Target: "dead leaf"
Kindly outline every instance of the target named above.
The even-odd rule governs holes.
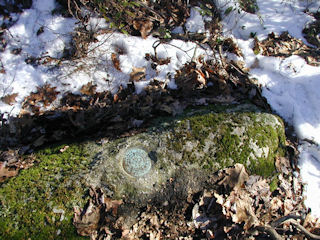
[[[11,166],[15,166],[15,165],[19,160],[18,151],[14,150],[7,150],[9,151],[5,151],[0,154],[0,162],[6,162],[7,164]]]
[[[92,96],[96,93],[96,84],[95,86],[92,82],[88,82],[88,83],[82,86],[80,92],[85,95]]]
[[[227,39],[223,40],[222,45],[223,43],[223,50],[226,51],[233,53],[240,57],[240,56],[244,56],[243,55],[239,47],[233,38],[225,38]]]
[[[37,92],[35,92],[31,93],[28,97],[26,97],[24,101],[23,108],[25,110],[27,109],[34,113],[39,114],[40,110],[39,102],[40,103],[41,103],[46,107],[48,106],[55,101],[59,92],[57,90],[56,92],[56,87],[51,87],[51,85],[49,84],[45,84],[45,85],[41,87],[37,87]]]
[[[231,189],[232,189],[236,187],[241,187],[244,183],[249,177],[245,169],[244,165],[238,163],[233,166],[234,167],[226,168],[225,171],[225,177],[217,184],[222,185],[224,185],[224,187],[228,187],[227,186]]]
[[[66,146],[65,146],[59,150],[61,153],[65,152],[69,147],[67,144]]]
[[[113,200],[110,198],[106,197],[104,198],[104,202],[106,205],[106,211],[109,212],[111,210],[112,215],[114,216],[118,215],[117,214],[118,207],[124,202],[121,200]]]
[[[94,205],[92,201],[90,199],[89,202],[83,211],[82,211],[78,208],[74,208],[74,216],[73,223],[74,225],[77,229],[77,233],[82,236],[89,236],[95,232],[96,232],[98,228],[98,224],[100,220],[100,208]]]
[[[12,177],[17,175],[19,171],[19,168],[7,168],[6,163],[7,162],[0,162],[0,182],[2,182],[6,180],[7,178]]]
[[[15,99],[18,95],[18,93],[12,93],[14,94],[9,94],[2,97],[1,96],[1,100],[5,103],[9,105],[13,105],[16,101],[16,99]]]
[[[283,173],[287,175],[291,172],[291,168],[289,159],[285,157],[277,157],[275,160],[275,165],[277,169],[280,173]]]
[[[273,197],[270,203],[271,210],[274,212],[278,211],[278,209],[281,209],[283,205],[283,203],[278,197],[274,197],[274,199]]]
[[[116,53],[112,53],[111,55],[111,59],[115,68],[119,71],[121,71],[120,64],[120,62],[117,54]]]
[[[171,58],[170,57],[166,58],[158,58],[155,56],[151,54],[147,53],[145,54],[145,58],[147,61],[152,60],[152,62],[156,63],[158,65],[166,65],[170,63],[171,62]]]
[[[116,103],[119,99],[119,95],[118,94],[114,94],[113,98],[113,102]]]
[[[206,85],[206,77],[204,73],[199,69],[195,70],[197,74],[197,80],[200,84],[201,85]]]
[[[135,20],[134,19],[133,24],[134,29],[138,30],[141,34],[142,38],[146,39],[148,35],[151,31],[153,28],[153,22],[149,20]]]
[[[144,77],[145,79],[146,69],[147,68],[138,68],[134,67],[133,66],[132,71],[130,74],[130,81],[137,82],[143,79]]]
[[[240,223],[245,222],[244,226],[244,230],[247,230],[253,226],[255,226],[259,225],[259,221],[254,212],[252,205],[252,200],[249,196],[245,195],[241,195],[240,197],[239,195],[235,202],[235,214],[232,214],[232,218],[233,222],[238,223]]]

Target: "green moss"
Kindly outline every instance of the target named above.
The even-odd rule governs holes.
[[[270,190],[271,192],[275,191],[278,187],[279,179],[278,180],[278,175],[275,175],[272,179],[269,185],[270,186]]]
[[[74,205],[82,206],[86,200],[82,198],[86,190],[79,173],[87,170],[89,164],[82,146],[72,145],[65,151],[63,152],[58,151],[65,146],[58,146],[40,151],[35,154],[37,163],[32,167],[26,170],[22,170],[17,177],[9,179],[6,183],[2,184],[0,191],[0,239],[84,239],[76,234],[75,229],[72,224],[73,210]],[[53,208],[65,211],[62,218],[61,213],[54,213]],[[61,234],[57,235],[58,231]]]
[[[168,141],[169,149],[183,153],[183,159],[177,164],[181,164],[184,162],[197,163],[205,169],[214,170],[220,169],[237,163],[241,163],[245,165],[250,173],[265,176],[269,176],[275,173],[274,160],[275,156],[284,155],[284,148],[285,140],[284,127],[278,124],[282,122],[280,118],[276,118],[270,114],[266,114],[250,112],[237,112],[235,113],[210,113],[194,116],[179,120],[173,128],[174,130],[169,137],[170,141]],[[267,153],[261,152],[259,156],[255,156],[254,146],[260,151],[267,146]],[[243,133],[236,134],[234,131],[238,126],[246,126]],[[190,151],[186,151],[185,146],[191,141],[195,147]],[[205,145],[210,141],[209,148],[204,154]],[[214,136],[210,140],[210,134]],[[274,120],[274,123],[270,122]]]
[[[257,4],[256,0],[238,0],[239,2],[239,4],[242,10],[244,10],[246,12],[254,14],[259,10],[259,8]]]

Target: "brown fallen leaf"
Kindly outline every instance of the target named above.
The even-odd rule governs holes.
[[[112,215],[114,216],[118,215],[117,214],[118,207],[124,202],[121,200],[113,200],[110,198],[106,197],[104,198],[104,202],[106,205],[106,210],[107,212],[111,210]]]
[[[82,236],[89,236],[95,232],[96,232],[98,228],[98,224],[100,220],[100,208],[94,205],[92,201],[90,199],[89,202],[84,210],[82,211],[78,208],[74,208],[74,216],[73,223],[74,225],[77,229],[77,233]]]
[[[120,64],[120,62],[117,54],[116,53],[112,53],[111,55],[111,59],[115,68],[119,71],[121,71]]]
[[[204,73],[199,69],[195,70],[195,71],[197,74],[197,81],[202,85],[206,85],[206,77]]]
[[[280,173],[283,173],[288,175],[292,170],[291,168],[289,159],[285,157],[277,157],[275,160],[275,165],[277,169]]]
[[[1,96],[1,101],[2,101],[7,104],[9,105],[13,105],[16,101],[16,99],[15,99],[18,95],[18,93],[12,93],[14,94],[9,94],[2,97]]]
[[[15,166],[15,165],[19,160],[19,158],[18,151],[14,150],[7,150],[9,151],[5,151],[1,153],[0,154],[0,162],[5,162],[10,166]]]
[[[124,202],[121,200],[113,200],[110,198],[106,197],[104,193],[101,189],[97,188],[90,188],[89,192],[90,198],[85,206],[83,210],[77,207],[74,208],[74,216],[73,223],[76,228],[78,233],[82,236],[89,236],[93,239],[98,239],[94,236],[102,229],[108,229],[104,226],[105,222],[110,215],[115,216],[117,215],[118,207]]]
[[[222,185],[224,185],[224,187],[228,187],[227,186],[231,189],[235,188],[236,187],[241,187],[244,183],[244,182],[248,180],[249,176],[246,171],[244,165],[238,163],[233,166],[235,167],[226,168],[225,171],[225,177],[217,184]]]
[[[235,202],[235,206],[236,210],[235,209],[235,214],[232,214],[232,218],[233,222],[237,223],[241,223],[244,222],[244,230],[247,230],[253,226],[257,226],[259,225],[259,221],[253,209],[252,204],[252,198],[251,198],[247,195],[242,193],[242,194],[237,197]]]
[[[116,103],[119,99],[119,95],[118,94],[114,94],[113,98],[113,102]]]
[[[88,82],[88,83],[82,86],[80,92],[85,95],[92,96],[96,93],[96,84],[95,86],[92,82]]]
[[[6,180],[7,178],[15,176],[18,174],[19,170],[20,169],[16,168],[11,169],[6,167],[6,163],[4,162],[0,162],[0,182],[2,182]]]
[[[133,24],[134,29],[138,30],[141,34],[142,38],[146,39],[148,35],[151,31],[153,28],[153,22],[149,20],[135,20],[134,19]]]
[[[46,107],[47,107],[56,100],[57,96],[59,92],[57,90],[56,92],[56,87],[51,87],[51,85],[50,84],[46,84],[41,87],[37,87],[37,91],[36,92],[32,92],[29,96],[25,98],[22,108],[23,108],[23,110],[32,112],[36,114],[40,114],[40,108],[39,103],[41,103]]]
[[[132,71],[130,74],[130,81],[135,82],[137,82],[141,80],[145,77],[146,72],[146,68],[138,68],[134,67],[133,66]]]

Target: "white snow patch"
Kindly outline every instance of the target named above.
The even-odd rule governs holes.
[[[223,17],[223,22],[225,35],[235,37],[243,53],[243,58],[246,63],[246,66],[251,68],[252,77],[256,77],[263,90],[262,94],[268,101],[272,108],[290,124],[294,126],[297,136],[301,139],[308,139],[313,141],[317,144],[308,146],[304,144],[300,146],[300,164],[303,181],[308,183],[306,190],[307,199],[305,204],[312,209],[312,213],[320,218],[320,205],[318,200],[320,196],[317,192],[320,192],[320,169],[319,165],[320,153],[320,96],[319,92],[320,86],[320,67],[309,66],[302,57],[297,56],[293,56],[283,59],[276,57],[268,57],[260,55],[255,55],[252,49],[253,45],[253,39],[249,39],[250,35],[255,34],[260,40],[266,38],[268,34],[272,32],[279,34],[287,30],[289,34],[306,42],[302,35],[302,30],[307,23],[313,20],[312,17],[303,12],[306,6],[315,11],[319,10],[320,1],[289,1],[267,0],[257,0],[259,10],[257,14],[252,14],[244,12],[238,6],[226,16]],[[223,13],[230,7],[235,7],[235,1],[225,0],[216,0],[216,2]]]
[[[204,33],[205,31],[205,27],[203,18],[200,13],[201,9],[198,7],[193,7],[195,8],[191,8],[190,15],[190,17],[188,18],[186,23],[185,26],[188,32],[197,33]]]
[[[320,217],[320,190],[319,192],[320,186],[320,147],[318,146],[312,145],[308,143],[303,143],[305,144],[300,145],[299,150],[301,152],[300,156],[299,163],[301,170],[301,176],[304,182],[308,183],[305,187],[305,193],[306,197],[305,204],[312,209],[312,214]]]
[[[60,98],[67,92],[79,94],[82,86],[90,82],[96,85],[98,92],[109,91],[116,93],[120,86],[126,87],[130,79],[130,74],[134,68],[145,68],[145,77],[135,84],[137,95],[154,79],[164,82],[173,90],[177,87],[174,81],[174,76],[177,70],[194,57],[201,55],[206,56],[212,55],[212,51],[197,47],[196,43],[177,40],[160,43],[159,39],[151,37],[144,39],[119,33],[100,34],[96,37],[98,41],[90,44],[87,57],[77,60],[61,62],[60,67],[51,68],[44,65],[34,66],[25,62],[26,58],[49,56],[55,58],[60,58],[71,40],[71,34],[76,26],[76,20],[52,15],[51,11],[55,8],[55,0],[45,1],[35,0],[31,8],[26,10],[20,15],[18,20],[9,30],[7,36],[8,44],[4,52],[0,53],[5,74],[1,74],[2,82],[0,86],[0,97],[17,93],[16,103],[9,105],[0,100],[0,111],[6,115],[15,116],[20,113],[22,103],[28,95],[47,83],[60,92]],[[94,32],[109,27],[104,19],[91,16],[86,26],[87,30]],[[170,59],[170,63],[165,65],[158,65],[155,70],[151,60],[146,61],[146,54],[154,55],[156,50],[157,58]],[[190,20],[200,22],[196,29],[188,29],[192,31],[204,31],[203,19],[197,10],[193,10]],[[120,71],[116,69],[111,56],[116,52],[120,65]],[[11,52],[15,49],[21,49],[20,53],[16,55]],[[122,53],[118,54],[120,48]]]
[[[170,59],[170,63],[165,65],[158,65],[155,70],[152,66],[152,61],[146,60],[146,54],[155,55],[154,46],[159,43],[158,39],[150,36],[146,40],[139,37],[129,36],[119,33],[111,33],[97,36],[98,42],[90,44],[89,48],[90,52],[86,58],[78,62],[76,66],[71,67],[67,62],[62,70],[64,74],[61,78],[63,82],[59,91],[63,91],[66,84],[74,91],[79,91],[82,85],[88,82],[92,82],[97,85],[97,91],[110,91],[115,94],[118,90],[120,85],[126,87],[130,78],[130,74],[134,68],[145,68],[145,78],[138,82],[135,82],[136,92],[138,94],[142,92],[144,87],[150,83],[153,79],[167,83],[170,88],[177,88],[173,78],[177,70],[181,68],[186,62],[191,61],[197,45],[192,42],[186,42],[179,40],[173,40],[169,42],[160,44],[156,47],[156,51],[158,58],[166,59]],[[119,55],[120,71],[115,68],[111,59],[112,54],[117,52],[117,49],[123,49],[123,54]],[[207,56],[212,55],[212,50],[205,50],[197,47],[196,56],[203,55]]]
[[[72,33],[76,20],[59,16],[53,16],[51,13],[55,6],[55,0],[42,1],[40,0],[34,0],[31,8],[26,10],[19,16],[17,21],[9,30],[5,32],[5,36],[8,42],[5,51],[0,53],[0,57],[5,73],[0,75],[1,82],[0,89],[0,98],[12,94],[17,93],[16,102],[12,106],[0,101],[0,112],[8,115],[15,116],[19,114],[21,108],[21,104],[26,96],[28,96],[32,91],[36,91],[37,87],[41,86],[48,82],[55,82],[55,74],[44,66],[34,66],[25,62],[26,58],[31,57],[36,58],[46,56],[55,57],[61,57],[64,49],[67,47],[71,38],[70,31]],[[16,49],[21,49],[20,53],[16,55],[12,53]],[[38,32],[42,27],[43,33]]]

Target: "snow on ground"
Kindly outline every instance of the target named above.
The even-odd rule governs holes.
[[[8,44],[4,52],[0,54],[5,74],[1,74],[0,98],[9,95],[18,93],[15,104],[9,105],[0,100],[0,112],[6,115],[15,116],[19,114],[23,100],[27,96],[33,91],[47,83],[60,92],[60,98],[65,92],[79,93],[82,86],[90,82],[97,85],[97,91],[110,91],[116,94],[121,84],[124,88],[130,79],[130,73],[137,70],[145,72],[145,77],[135,84],[136,89],[138,94],[153,79],[165,82],[172,88],[176,87],[173,77],[176,71],[193,58],[200,55],[207,56],[212,55],[212,51],[198,47],[195,43],[175,40],[161,44],[156,38],[150,37],[143,39],[139,37],[128,36],[120,33],[110,33],[97,36],[98,41],[89,45],[88,57],[73,61],[65,61],[61,63],[61,67],[52,69],[43,65],[35,66],[26,63],[25,59],[30,56],[37,57],[49,56],[59,58],[70,42],[71,34],[77,26],[75,20],[64,18],[58,15],[52,15],[51,11],[55,8],[55,0],[46,1],[34,0],[32,8],[24,11],[19,17],[18,21],[7,31]],[[204,32],[204,23],[198,9],[192,9],[188,31],[193,32]],[[103,19],[92,17],[86,26],[87,30],[95,32],[108,27]],[[156,69],[152,68],[151,61],[146,60],[146,54],[155,55],[155,49],[159,59],[170,58],[170,64],[159,65]],[[123,53],[116,56],[120,64],[117,71],[111,57],[120,49]],[[12,50],[21,48],[21,53],[13,55]],[[39,34],[40,27],[45,31]]]
[[[244,53],[244,57],[247,67],[250,67],[252,76],[258,79],[263,88],[263,94],[267,99],[272,108],[289,123],[294,126],[295,131],[301,142],[299,149],[300,153],[299,165],[301,169],[301,174],[303,181],[307,183],[305,190],[307,198],[305,202],[306,206],[311,208],[314,215],[320,217],[320,143],[320,96],[319,92],[320,86],[320,67],[314,67],[307,64],[304,59],[297,56],[292,56],[285,59],[255,55],[253,51],[253,39],[248,39],[252,34],[258,37],[259,40],[266,38],[269,33],[273,32],[279,34],[287,30],[291,36],[301,39],[307,44],[306,40],[302,37],[302,30],[307,23],[313,18],[303,12],[307,7],[313,11],[319,10],[320,1],[299,1],[257,0],[259,10],[257,14],[251,14],[237,9],[233,10],[223,18],[224,31],[226,35],[230,35],[236,38],[240,47]],[[234,5],[233,1],[227,0],[218,0],[216,1],[222,12],[228,12],[227,9]],[[302,140],[311,140],[316,143],[312,145]]]
[[[115,94],[121,85],[125,87],[130,79],[130,74],[136,69],[142,69],[139,71],[145,71],[145,78],[140,81],[135,83],[137,93],[140,93],[145,86],[153,79],[169,83],[169,87],[175,88],[174,77],[176,70],[180,69],[184,64],[192,59],[195,52],[197,57],[201,54],[205,56],[212,55],[212,51],[198,48],[196,44],[192,42],[186,42],[179,40],[173,40],[167,43],[160,43],[158,39],[150,36],[146,40],[139,37],[129,36],[119,33],[109,33],[97,36],[98,42],[94,43],[89,46],[89,54],[85,59],[81,59],[76,66],[70,67],[66,62],[61,78],[64,83],[60,90],[63,90],[68,83],[73,92],[77,92],[86,82],[93,81],[97,86],[97,91],[102,91],[109,90]],[[159,59],[170,59],[170,64],[158,65],[156,69],[152,69],[152,62],[146,59],[146,54],[155,55],[154,46],[156,46],[156,52]],[[123,52],[118,57],[120,65],[118,71],[114,66],[112,60],[112,55],[119,51]]]
[[[136,84],[138,94],[152,79],[164,81],[171,87],[175,87],[173,76],[176,70],[182,67],[184,63],[201,54],[205,56],[213,55],[211,51],[197,47],[194,43],[177,40],[160,44],[156,47],[156,51],[159,58],[170,58],[170,64],[158,66],[154,70],[150,62],[145,59],[146,54],[154,54],[154,49],[159,40],[152,37],[145,39],[117,33],[108,33],[97,36],[98,42],[89,45],[90,52],[86,58],[72,62],[64,61],[58,69],[43,65],[34,66],[25,62],[28,57],[39,57],[48,56],[59,58],[68,47],[71,35],[77,25],[75,20],[51,14],[56,5],[54,0],[34,0],[32,8],[12,17],[18,21],[6,32],[8,44],[4,52],[0,53],[1,65],[6,73],[0,73],[0,98],[17,92],[16,103],[9,105],[0,100],[0,112],[8,115],[15,116],[19,114],[23,99],[39,87],[47,83],[57,88],[61,95],[66,92],[78,93],[82,86],[90,82],[97,85],[97,90],[116,92],[120,85],[126,86],[130,78],[130,73],[138,69],[145,72],[145,78]],[[302,28],[313,19],[302,11],[307,7],[314,11],[320,7],[320,3],[315,1],[271,0],[257,0],[259,10],[257,14],[249,14],[237,9],[231,11],[223,19],[225,34],[234,36],[243,52],[246,65],[251,68],[251,74],[258,79],[263,88],[263,94],[268,100],[273,109],[289,123],[294,126],[297,134],[301,140],[306,139],[314,141],[313,145],[302,141],[299,148],[301,173],[303,180],[308,183],[306,190],[307,199],[305,204],[312,209],[313,214],[320,216],[320,204],[319,200],[320,180],[320,96],[318,92],[320,88],[320,67],[309,66],[301,57],[293,56],[285,59],[255,55],[252,50],[253,42],[249,35],[255,34],[260,40],[264,38],[271,32],[280,33],[287,30],[292,36],[305,40],[301,33]],[[199,13],[199,9],[192,9],[190,18],[186,26],[187,31],[204,32],[203,18]],[[86,29],[91,30],[99,28],[106,28],[107,24],[103,20],[96,18],[91,18]],[[235,0],[215,0],[222,12],[227,12],[230,7],[234,8]],[[116,56],[119,62],[118,71],[112,59],[112,53],[116,53],[120,48],[122,53]],[[18,49],[22,49],[18,55],[13,53]],[[174,30],[178,32],[183,31],[181,27]],[[0,24],[6,20],[1,17]]]
[[[48,67],[40,66],[35,67],[25,62],[28,57],[40,57],[44,56],[61,57],[63,51],[67,46],[71,38],[70,34],[73,30],[76,22],[74,19],[64,18],[58,15],[52,15],[51,11],[55,8],[55,1],[51,0],[43,1],[39,0],[34,2],[33,6],[19,15],[16,23],[6,32],[8,44],[4,52],[0,53],[1,64],[6,73],[0,75],[0,98],[8,95],[17,93],[16,103],[12,106],[0,101],[0,113],[8,113],[14,116],[20,113],[21,105],[24,98],[29,95],[32,91],[36,91],[37,86],[41,86],[48,82],[52,81],[54,75],[48,71]],[[18,51],[19,54],[14,54],[13,51]],[[43,31],[40,35],[38,31]]]

